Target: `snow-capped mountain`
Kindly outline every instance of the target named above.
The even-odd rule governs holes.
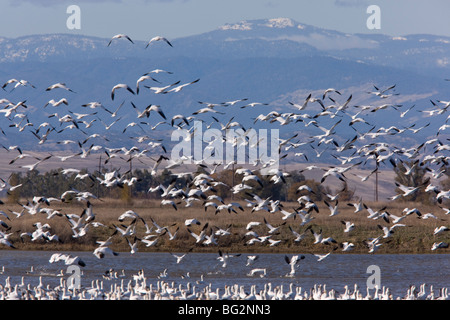
[[[135,41],[136,45],[132,46],[128,42],[116,41],[108,47],[109,39],[67,34],[33,35],[22,37],[16,39],[0,38],[0,62],[46,61],[125,57],[148,58],[163,55],[167,57],[179,56],[230,59],[253,57],[266,57],[289,58],[307,55],[324,55],[379,65],[396,67],[424,74],[441,76],[450,74],[450,37],[422,34],[393,37],[380,34],[349,34],[302,24],[288,18],[277,18],[275,19],[249,20],[226,24],[214,30],[197,35],[171,40],[175,47],[156,46],[145,49],[146,41]]]
[[[116,109],[124,99],[127,105],[122,109],[124,122],[135,117],[136,111],[130,106],[130,101],[143,110],[149,103],[162,105],[168,118],[180,113],[192,113],[200,107],[199,101],[218,103],[244,98],[270,104],[265,108],[236,108],[233,114],[247,127],[253,127],[256,116],[275,110],[282,112],[295,110],[289,102],[300,103],[311,93],[319,97],[326,88],[338,88],[342,93],[338,102],[344,101],[352,94],[352,104],[362,105],[374,102],[373,97],[367,94],[375,86],[385,87],[395,84],[397,95],[389,102],[409,106],[416,105],[414,111],[431,107],[430,100],[441,99],[445,101],[450,83],[443,80],[450,77],[450,38],[431,35],[406,35],[400,38],[377,34],[347,34],[303,24],[287,18],[270,19],[242,21],[223,25],[214,30],[197,35],[170,40],[173,48],[160,41],[146,48],[147,41],[114,41],[108,47],[109,39],[67,34],[32,35],[15,39],[0,38],[0,85],[12,78],[26,79],[35,85],[37,89],[19,88],[11,92],[8,86],[0,97],[16,101],[27,100],[35,123],[42,123],[59,110],[51,106],[43,107],[50,99],[67,98],[73,112],[87,112],[81,105],[93,101],[100,101],[110,109]],[[201,81],[177,94],[156,95],[145,89],[138,95],[119,94],[115,101],[111,101],[111,88],[118,83],[127,83],[134,89],[138,78],[145,73],[157,68],[168,70],[174,73],[153,75],[160,83],[150,81],[140,85],[161,86],[176,82],[185,83],[197,79]],[[45,91],[46,86],[63,81],[77,93]],[[399,123],[398,111],[391,110],[392,117],[373,115],[374,121],[381,120],[386,126]],[[417,113],[417,126],[426,121],[421,114]],[[434,123],[427,128],[431,132],[443,123]],[[225,123],[229,120],[229,115],[217,117]],[[98,130],[105,130],[97,120]],[[116,133],[119,140],[123,126]],[[287,133],[293,130],[282,126]],[[321,111],[316,104],[314,112]],[[348,128],[348,134],[355,134]]]

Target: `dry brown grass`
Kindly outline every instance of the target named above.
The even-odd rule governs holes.
[[[115,230],[114,226],[129,225],[131,218],[119,223],[118,216],[129,209],[135,210],[150,226],[152,217],[160,226],[169,226],[170,231],[174,232],[179,227],[177,239],[170,241],[167,235],[159,236],[157,246],[146,247],[143,243],[139,244],[139,251],[186,251],[192,248],[196,252],[216,252],[219,248],[224,251],[235,252],[284,252],[321,253],[327,252],[337,245],[329,246],[321,244],[314,246],[312,233],[308,232],[306,238],[301,243],[295,243],[289,226],[300,233],[309,226],[316,231],[321,229],[325,237],[330,236],[340,243],[348,240],[356,245],[352,253],[366,253],[367,249],[363,243],[365,239],[377,237],[383,233],[377,225],[390,225],[383,220],[368,219],[366,210],[354,214],[354,209],[344,203],[339,204],[340,214],[330,218],[328,209],[323,205],[319,205],[319,212],[314,214],[315,219],[306,226],[300,226],[301,220],[294,219],[283,220],[280,213],[271,214],[266,211],[252,212],[246,207],[244,212],[230,213],[223,211],[217,214],[210,207],[206,212],[200,203],[196,203],[191,207],[186,208],[183,203],[179,204],[177,211],[170,207],[162,207],[159,201],[141,200],[134,200],[131,205],[114,199],[92,201],[96,217],[95,221],[103,223],[106,227],[90,227],[85,237],[73,239],[70,225],[66,217],[56,216],[49,220],[45,214],[41,213],[33,216],[28,214],[17,218],[7,210],[21,210],[18,204],[5,204],[2,209],[10,216],[11,221],[6,221],[11,227],[10,241],[20,250],[93,250],[96,246],[96,240],[106,240]],[[448,225],[447,221],[439,220],[447,218],[440,207],[426,207],[416,203],[391,203],[366,203],[377,210],[387,205],[387,212],[400,216],[404,208],[418,208],[422,213],[433,212],[439,219],[422,220],[413,213],[401,222],[408,226],[397,228],[393,236],[383,240],[383,246],[379,249],[378,253],[430,253],[432,244],[436,241],[449,241],[449,235],[432,236],[434,228],[441,225]],[[283,240],[280,244],[274,247],[264,244],[244,245],[249,238],[245,236],[247,223],[251,221],[263,222],[264,218],[271,224],[275,226],[281,225],[278,233],[271,238]],[[230,226],[231,235],[220,237],[217,246],[207,246],[195,243],[195,239],[190,235],[184,223],[186,219],[196,217],[202,224],[189,227],[192,231],[199,233],[204,224],[208,223],[208,235],[218,227],[225,229]],[[57,234],[62,242],[31,241],[26,237],[21,241],[20,234],[24,232],[33,232],[37,221],[51,225],[51,234]],[[66,214],[81,214],[85,203],[65,204],[61,202],[50,206]],[[111,248],[118,251],[126,251],[130,248],[123,236],[115,235]],[[355,229],[348,234],[343,232],[344,227],[340,220],[348,220],[355,223]],[[145,226],[141,221],[137,221],[136,234],[139,239],[145,236]],[[263,223],[253,229],[260,235],[267,235],[267,228]],[[289,211],[296,207],[296,203],[284,203],[285,209]],[[448,252],[449,249],[443,249],[438,252]],[[334,253],[341,253],[338,248]]]

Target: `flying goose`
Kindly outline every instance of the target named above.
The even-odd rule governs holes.
[[[107,243],[103,243],[105,244],[102,244],[93,251],[93,253],[98,259],[102,259],[107,255],[109,254],[113,256],[118,256],[119,254],[107,246]]]
[[[138,112],[138,114],[137,118],[149,117],[151,111],[155,111],[156,112],[165,120],[167,119],[162,109],[159,105],[149,104],[142,112]],[[131,102],[132,106],[137,110],[137,107],[133,104],[135,103]]]
[[[379,242],[381,236],[376,237],[378,238],[372,238],[368,240],[362,242],[369,248],[369,253],[373,253],[378,250],[381,245],[383,244]]]
[[[6,90],[5,89],[7,85],[8,86],[10,84],[15,83],[15,85],[11,91],[9,92],[11,92],[16,88],[19,86],[26,86],[28,85],[32,87],[33,88],[37,88],[28,81],[26,80],[18,80],[14,78],[12,79],[10,79],[7,81],[2,85],[2,89]]]
[[[140,241],[146,244],[146,248],[147,247],[155,246],[157,244],[158,240],[158,238],[156,238],[152,240],[146,239],[145,238],[140,240]]]
[[[44,106],[44,108],[48,106],[47,105],[51,104],[53,107],[57,107],[61,105],[62,104],[68,105],[68,102],[66,98],[63,98],[61,99],[57,101],[56,101],[53,99],[49,100]]]
[[[397,85],[393,85],[388,87],[384,89],[379,89],[377,86],[373,85],[376,91],[367,92],[368,94],[372,94],[381,98],[386,98],[391,96],[384,93],[395,88],[396,86]],[[397,95],[399,94],[394,94]]]
[[[82,260],[77,256],[75,256],[75,257],[68,254],[57,253],[53,253],[49,260],[50,263],[55,263],[59,261],[64,261],[65,265],[77,264],[83,267],[87,266],[86,265],[83,260]]]
[[[295,237],[294,242],[298,242],[302,241],[305,237],[306,235],[306,231],[312,226],[308,226],[303,233],[299,233],[292,229],[292,228],[290,225],[288,226],[290,230]]]
[[[218,251],[219,257],[217,257],[217,261],[218,260],[222,262],[222,267],[225,268],[228,264],[228,260],[233,257],[238,257],[242,254],[234,254],[224,253],[219,249]]]
[[[330,213],[329,217],[334,216],[339,214],[338,205],[338,200],[336,200],[336,202],[334,206],[333,206],[326,201],[324,201],[325,205],[329,208],[330,212]]]
[[[268,233],[271,234],[273,234],[278,231],[280,227],[286,224],[286,222],[284,222],[278,226],[276,227],[275,227],[268,223],[265,217],[264,218],[264,222],[268,229],[269,229]]]
[[[53,90],[59,88],[75,93],[72,89],[68,88],[65,83],[56,83],[52,85],[50,85],[50,86],[46,88],[46,92],[47,91]]]
[[[118,220],[121,222],[128,218],[135,219],[141,219],[141,216],[140,218],[139,214],[132,210],[127,210],[118,217]]]
[[[314,243],[312,244],[323,244],[327,245],[331,243],[337,243],[334,239],[330,237],[324,238],[323,239],[322,230],[321,228],[317,234],[311,227],[309,230],[313,235],[315,239]]]
[[[135,254],[138,250],[138,241],[141,241],[135,235],[134,237],[134,241],[132,242],[127,238],[125,238],[130,248],[130,252],[131,254]]]
[[[427,213],[423,215],[418,217],[420,219],[425,219],[423,220],[430,219],[436,219],[437,221],[438,217],[437,217],[432,213]]]
[[[436,242],[434,243],[433,244],[431,250],[434,251],[441,248],[448,248],[449,246],[449,244],[444,242]]]
[[[322,99],[323,100],[325,100],[327,94],[332,93],[330,92],[334,92],[340,95],[342,94],[337,90],[333,88],[329,88],[327,89],[323,92]]]
[[[369,219],[373,219],[378,218],[381,216],[387,221],[385,222],[389,222],[388,217],[388,215],[383,212],[386,208],[387,207],[383,207],[382,209],[375,211],[371,208],[369,207],[365,204],[363,204],[364,208],[368,211],[369,215],[366,217]]]
[[[354,246],[354,244],[350,242],[343,242],[339,245],[342,247],[342,251],[346,252],[349,251],[353,250]]]
[[[147,80],[151,79],[152,80],[159,83],[161,82],[155,79],[149,75],[144,75],[142,76],[137,80],[136,85],[136,94],[139,94],[139,84],[144,81]]]
[[[208,223],[206,223],[203,227],[200,233],[201,234],[197,234],[192,231],[188,228],[187,229],[188,232],[196,239],[196,243],[199,243],[203,241],[205,237],[206,233],[206,230],[208,226]]]
[[[383,238],[387,238],[391,236],[394,232],[394,229],[398,227],[404,227],[407,225],[403,224],[397,224],[399,223],[395,224],[390,227],[383,226],[379,225],[377,225],[384,233]]]
[[[358,213],[358,212],[362,211],[363,207],[362,198],[360,198],[359,202],[351,203],[346,204],[349,206],[353,206],[355,208],[354,213]]]
[[[312,254],[319,259],[316,260],[319,262],[323,260],[329,256],[332,252],[338,248],[339,247],[334,247],[332,251],[331,251],[326,254]]]
[[[170,253],[175,259],[176,257],[176,263],[179,264],[180,264],[182,260],[186,257],[187,253],[181,254],[182,255],[171,253]],[[192,251],[192,250],[193,249],[189,250]]]
[[[295,276],[296,268],[296,267],[300,260],[306,259],[304,255],[294,255],[290,257],[289,258],[286,254],[284,257],[285,262],[290,265],[290,267],[291,269],[289,274],[286,275],[291,277]]]
[[[302,105],[296,104],[292,102],[288,101],[289,104],[293,106],[298,110],[300,111],[306,108],[307,104],[310,100],[311,96],[311,94],[309,94]]]
[[[255,268],[251,270],[250,271],[250,272],[246,275],[251,277],[254,276],[255,274],[259,274],[261,278],[262,277],[266,276],[267,270],[266,268]]]
[[[143,86],[151,90],[156,94],[166,94],[168,89],[173,87],[179,84],[181,82],[179,81],[176,82],[171,84],[163,87],[150,87],[145,85]]]
[[[177,92],[175,93],[179,92],[185,87],[198,82],[201,79],[197,79],[188,83],[182,84],[171,89],[167,91],[167,93],[172,92]]]
[[[450,228],[449,228],[445,226],[439,226],[441,227],[436,227],[433,232],[433,235],[437,235],[450,230]]]
[[[353,230],[355,226],[354,223],[353,223],[349,221],[343,221],[342,219],[341,223],[345,225],[344,233],[348,233]]]
[[[254,264],[259,258],[259,255],[248,255],[247,258],[246,266],[250,266]]]
[[[147,75],[151,73],[156,73],[156,74],[160,73],[164,73],[173,74],[173,72],[164,70],[162,69],[155,69],[151,71],[144,74],[145,75]]]
[[[125,89],[132,93],[134,95],[135,95],[134,91],[126,84],[120,83],[114,86],[111,91],[111,99],[114,100],[115,95],[115,91],[122,88],[123,89]]]
[[[149,42],[147,44],[145,48],[146,48],[152,43],[156,41],[162,41],[166,42],[169,46],[173,47],[173,45],[164,37],[160,36],[156,36],[152,38],[151,38]]]
[[[113,40],[123,38],[127,39],[129,41],[134,44],[134,43],[130,37],[128,35],[124,34],[116,34],[118,35],[114,35],[108,43],[107,46],[109,47],[111,44]]]
[[[194,224],[199,225],[201,224],[200,221],[199,222],[196,218],[192,218],[190,219],[186,219],[184,223],[186,226],[190,226]]]

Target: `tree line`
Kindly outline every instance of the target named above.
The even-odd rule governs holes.
[[[137,169],[127,173],[122,178],[123,182],[111,187],[106,186],[100,182],[106,172],[95,171],[91,173],[85,168],[76,173],[64,173],[64,169],[60,168],[41,173],[37,169],[25,172],[15,172],[11,174],[8,181],[11,186],[20,186],[12,191],[8,191],[6,195],[10,202],[16,202],[20,199],[37,196],[54,197],[58,198],[65,192],[69,190],[88,191],[99,198],[114,198],[129,201],[133,199],[160,199],[160,192],[149,192],[149,189],[161,185],[166,187],[172,184],[178,189],[187,190],[194,187],[192,183],[195,176],[200,173],[207,173],[202,167],[198,167],[198,171],[181,177],[167,169],[162,170],[158,175],[154,175],[149,169]],[[270,197],[284,201],[294,201],[305,192],[297,192],[298,187],[305,184],[313,190],[312,200],[321,201],[326,193],[331,193],[330,189],[311,179],[306,179],[303,174],[292,171],[286,178],[284,183],[273,184],[268,176],[262,175],[256,170],[255,174],[259,176],[262,183],[261,185],[253,181],[245,182],[253,188],[251,193],[264,198]],[[246,198],[245,193],[233,194],[230,188],[235,184],[241,183],[242,175],[235,174],[234,170],[226,169],[211,175],[214,180],[224,182],[212,188],[212,192],[224,199],[241,200]],[[133,177],[133,183],[129,182]]]
[[[9,182],[11,186],[21,185],[12,191],[7,192],[6,196],[10,202],[16,202],[22,198],[30,198],[34,196],[59,197],[68,190],[88,191],[100,198],[113,198],[128,201],[135,199],[159,199],[161,195],[157,192],[149,192],[149,189],[161,185],[166,187],[172,184],[178,189],[187,190],[194,187],[192,183],[195,176],[200,173],[208,173],[203,167],[198,166],[197,171],[191,174],[180,176],[167,169],[162,170],[157,176],[147,169],[139,169],[123,174],[123,182],[111,187],[106,186],[100,182],[107,170],[90,172],[86,168],[75,173],[64,173],[64,169],[60,168],[41,173],[37,170],[28,171],[25,173],[15,172],[10,175]],[[337,190],[332,190],[328,187],[313,179],[306,179],[304,175],[297,171],[289,171],[284,183],[274,183],[270,180],[270,176],[262,175],[258,171],[254,171],[261,183],[250,181],[244,182],[252,187],[251,193],[263,198],[279,199],[281,201],[296,201],[301,195],[307,195],[314,201],[326,200],[326,194],[340,193],[339,200],[348,201],[354,199],[355,189],[351,189],[344,181],[337,185]],[[435,203],[435,193],[425,189],[430,183],[430,178],[427,174],[432,170],[413,161],[396,163],[393,167],[395,174],[395,183],[410,187],[418,187],[417,191],[406,197],[397,197],[394,201],[417,201],[427,204]],[[248,197],[245,191],[235,194],[231,191],[231,187],[240,183],[243,176],[230,169],[226,169],[212,174],[212,178],[223,183],[212,187],[212,191],[223,199],[242,200]],[[446,190],[450,188],[450,170],[446,167],[441,169],[440,174],[444,177],[436,188]],[[297,190],[301,185],[307,185],[313,191]],[[396,192],[401,193],[398,187]]]

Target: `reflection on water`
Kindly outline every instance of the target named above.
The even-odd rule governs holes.
[[[420,286],[423,282],[437,289],[450,286],[450,254],[402,255],[387,255],[377,254],[373,255],[333,254],[322,261],[318,262],[315,256],[308,254],[299,264],[294,277],[285,277],[290,271],[290,267],[284,260],[285,254],[259,254],[259,258],[252,266],[246,266],[247,253],[229,259],[226,268],[222,267],[222,262],[217,260],[218,254],[190,253],[178,264],[170,253],[121,253],[116,257],[109,257],[99,260],[90,252],[69,252],[74,256],[78,255],[87,264],[82,270],[81,286],[90,287],[93,280],[101,279],[106,284],[124,280],[128,282],[142,268],[149,284],[155,285],[159,279],[182,284],[189,282],[195,283],[203,278],[204,283],[211,283],[213,288],[237,284],[249,287],[255,283],[259,289],[269,282],[275,285],[291,285],[300,286],[307,291],[316,284],[326,285],[327,289],[334,289],[341,293],[345,285],[352,286],[356,284],[365,291],[368,276],[367,269],[370,265],[379,265],[381,272],[381,285],[388,287],[395,296],[405,294],[410,285]],[[40,276],[44,285],[57,286],[62,278],[66,280],[70,274],[66,273],[67,267],[63,262],[49,264],[49,258],[55,252],[37,251],[22,251],[6,250],[0,252],[0,271],[3,266],[5,271],[0,275],[0,284],[4,284],[7,277],[11,277],[11,284],[20,283],[25,276],[25,283],[38,284]],[[266,268],[266,276],[262,278],[258,275],[250,276],[248,274],[252,268]],[[117,272],[118,278],[109,280],[101,276],[111,269]],[[62,277],[60,271],[65,273]]]

